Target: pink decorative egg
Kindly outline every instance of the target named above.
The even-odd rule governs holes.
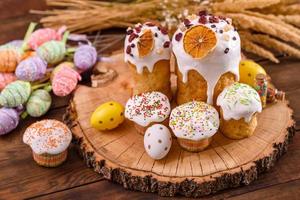
[[[30,37],[28,41],[28,44],[30,48],[35,50],[41,45],[46,42],[53,40],[60,40],[62,39],[62,35],[57,31],[53,29],[49,28],[42,28],[44,29],[39,29],[33,32]]]
[[[0,91],[5,88],[5,86],[14,81],[17,79],[14,73],[1,73],[0,71]]]
[[[70,94],[76,87],[81,78],[80,74],[74,69],[71,66],[70,68],[70,63],[66,62],[61,64],[54,70],[52,78],[52,85],[53,93],[58,96],[66,96]]]

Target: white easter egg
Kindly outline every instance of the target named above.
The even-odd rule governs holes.
[[[148,128],[145,133],[144,138],[144,147],[148,155],[152,158],[156,160],[158,160],[164,158],[168,153],[171,147],[172,142],[172,138],[171,134],[169,130],[166,126],[159,124],[155,124]]]

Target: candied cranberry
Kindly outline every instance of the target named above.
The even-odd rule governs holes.
[[[141,27],[136,27],[135,29],[137,33],[140,33],[141,31]]]
[[[134,33],[133,33],[129,36],[128,41],[131,42],[137,37],[138,37],[138,35]]]
[[[226,48],[224,51],[225,55],[226,54],[229,52],[229,48]]]
[[[161,33],[165,35],[169,34],[168,33],[168,30],[165,28],[161,27]]]
[[[169,48],[170,46],[170,41],[166,41],[163,45],[164,48]]]
[[[209,22],[212,23],[218,23],[219,22],[219,18],[215,17],[216,16],[212,16],[210,17],[209,18]]]
[[[186,27],[188,27],[190,24],[191,23],[189,19],[184,19],[184,21],[183,22]]]
[[[179,33],[175,35],[175,40],[179,42],[181,39],[183,35],[182,33]]]
[[[208,14],[206,10],[203,10],[198,13],[200,17],[201,16],[204,16]]]
[[[128,45],[126,49],[126,53],[129,54],[131,54],[131,47]]]
[[[206,24],[207,23],[207,19],[206,16],[202,15],[202,17],[201,15],[198,21],[198,22],[202,24]]]

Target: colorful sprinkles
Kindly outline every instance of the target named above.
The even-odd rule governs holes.
[[[170,117],[169,126],[173,131],[176,137],[194,140],[198,140],[210,137],[216,133],[219,127],[219,117],[218,113],[214,107],[203,102],[194,101],[181,105],[172,110]]]
[[[146,126],[150,124],[152,122],[161,122],[165,120],[169,115],[171,110],[170,105],[170,103],[167,97],[163,94],[159,92],[147,92],[149,93],[145,93],[138,95],[136,95],[129,99],[126,105],[125,112],[125,117],[132,121],[133,121],[142,126]]]

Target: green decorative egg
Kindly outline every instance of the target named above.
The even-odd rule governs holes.
[[[50,94],[46,90],[40,89],[38,89],[32,93],[28,101],[26,106],[26,110],[29,115],[33,117],[39,117],[47,113],[47,112],[50,108],[52,101]]]
[[[51,40],[53,41],[49,41],[41,45],[37,50],[37,54],[42,58],[49,64],[55,64],[63,60],[65,56],[66,52],[66,47],[63,41],[57,41]]]
[[[16,107],[22,104],[26,103],[31,93],[31,86],[29,82],[17,80],[7,85],[3,90],[0,95],[0,105],[4,107],[10,107],[8,108]]]

